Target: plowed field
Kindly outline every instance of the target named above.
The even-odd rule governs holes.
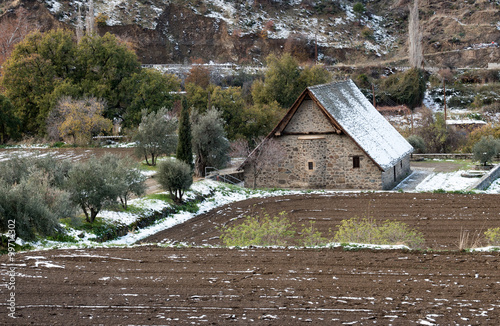
[[[317,325],[451,325],[497,325],[500,318],[500,256],[499,252],[483,253],[467,253],[456,251],[461,230],[481,230],[500,225],[498,195],[487,195],[363,193],[357,194],[291,196],[248,200],[222,207],[148,239],[152,241],[175,240],[199,244],[218,243],[216,226],[241,221],[232,219],[265,209],[270,215],[285,210],[294,221],[316,220],[321,231],[333,227],[342,219],[354,216],[372,216],[376,218],[401,220],[420,230],[433,250],[424,251],[386,250],[345,251],[341,249],[256,249],[166,248],[151,246],[127,248],[58,250],[18,253],[10,263],[7,256],[0,257],[0,270],[4,285],[0,287],[0,323],[8,325],[207,325],[233,324],[282,325],[312,324]],[[8,317],[8,298],[12,298],[10,292],[14,292],[16,320]],[[7,285],[14,281],[15,290],[8,290]],[[13,281],[9,272],[13,267],[16,274]]]
[[[489,228],[500,226],[500,196],[480,194],[476,195],[420,193],[340,193],[333,195],[318,195],[314,194],[250,199],[226,205],[188,221],[184,224],[164,231],[143,240],[152,243],[176,241],[199,245],[208,244],[221,244],[218,238],[220,227],[239,223],[244,216],[267,213],[272,216],[284,211],[296,225],[308,225],[308,221],[315,221],[315,227],[326,236],[331,228],[334,232],[337,226],[344,219],[355,217],[372,217],[377,220],[399,220],[423,233],[426,243],[425,247],[436,249],[457,250],[461,232],[468,232],[471,242],[473,234],[482,233]]]

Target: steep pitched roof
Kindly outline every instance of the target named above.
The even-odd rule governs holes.
[[[399,133],[376,109],[366,98],[357,87],[351,79],[344,82],[325,84],[307,88],[307,90],[320,106],[327,111],[334,121],[338,123],[345,133],[353,139],[360,147],[381,169],[385,171],[393,166],[404,157],[412,152],[413,148]]]
[[[382,116],[360,91],[352,80],[342,82],[332,83],[308,87],[298,98],[283,118],[266,138],[267,139],[281,134],[288,124],[304,99],[311,98],[320,108],[338,133],[344,133],[348,136],[384,171],[392,167],[404,157],[412,152],[413,148],[386,119]],[[249,156],[249,159],[254,153],[264,142],[263,141]],[[241,170],[247,162],[248,158],[238,169]]]

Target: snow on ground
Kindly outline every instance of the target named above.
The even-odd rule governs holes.
[[[498,179],[497,179],[491,184],[489,188],[484,191],[485,193],[492,194],[500,194],[500,178]]]
[[[43,240],[31,245],[37,249],[64,248],[73,248],[107,246],[127,246],[156,233],[184,222],[196,216],[207,212],[217,207],[230,203],[252,198],[278,196],[296,194],[311,193],[310,190],[303,191],[297,190],[279,190],[275,191],[261,190],[255,190],[228,185],[209,180],[203,180],[193,184],[191,190],[185,194],[187,199],[192,198],[197,194],[212,195],[198,205],[199,209],[197,213],[191,213],[183,211],[163,219],[154,224],[144,228],[136,230],[120,238],[102,243],[98,243],[91,240],[95,235],[77,230],[69,230],[68,234],[78,239],[78,243],[65,243]],[[415,192],[431,192],[435,190],[454,191],[466,191],[478,178],[466,178],[461,176],[462,170],[448,173],[431,173],[415,187]],[[104,210],[97,215],[102,218],[123,223],[129,225],[139,218],[139,215],[133,213],[108,211]],[[140,208],[159,211],[170,205],[162,200],[143,198],[130,200],[129,204]],[[485,193],[494,194],[500,194],[500,179],[497,179]],[[347,192],[318,190],[311,192],[328,195]],[[18,239],[21,245],[23,240]],[[348,191],[354,193],[357,191]]]
[[[432,173],[428,176],[417,186],[415,190],[419,192],[428,192],[437,190],[454,191],[458,191],[465,190],[469,187],[473,185],[478,180],[475,178],[468,178],[460,176],[464,172],[459,170],[454,172],[446,173]]]

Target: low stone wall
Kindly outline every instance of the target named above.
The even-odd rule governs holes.
[[[488,188],[492,183],[494,181],[499,177],[500,177],[500,164],[498,164],[486,174],[479,180],[468,189],[469,190],[477,189],[478,190],[484,190]]]
[[[418,160],[427,159],[472,159],[473,155],[472,153],[426,153],[424,154],[412,154],[411,160],[418,161]],[[500,154],[495,157],[494,161],[500,161]]]
[[[431,159],[471,159],[473,154],[469,153],[427,153],[425,154],[413,154],[412,156],[412,160]]]

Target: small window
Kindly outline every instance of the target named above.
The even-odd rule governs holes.
[[[360,168],[360,157],[358,156],[353,156],[353,168]]]
[[[401,170],[403,167],[403,163],[404,162],[400,161],[400,166]]]
[[[314,165],[312,161],[309,161],[308,164],[308,170],[313,170],[314,169]]]

